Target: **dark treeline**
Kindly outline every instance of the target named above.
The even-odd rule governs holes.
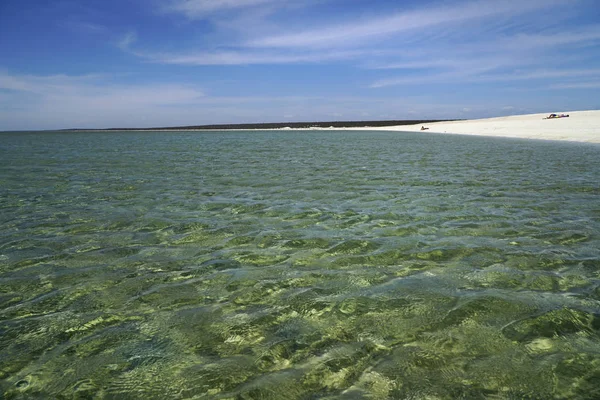
[[[335,128],[360,127],[377,127],[403,125],[424,124],[436,122],[449,121],[447,120],[392,120],[388,121],[341,121],[319,122],[256,123],[236,124],[220,124],[208,125],[186,126],[164,127],[142,128],[120,128],[98,129],[88,129],[90,130],[113,131],[142,130],[148,131],[157,130],[201,130],[258,129],[271,129],[292,128],[301,129],[334,127]],[[87,129],[66,129],[69,130],[89,130]]]

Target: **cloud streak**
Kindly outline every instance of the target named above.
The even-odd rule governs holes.
[[[173,0],[166,3],[164,7],[165,11],[184,14],[187,18],[194,19],[203,18],[217,13],[235,10],[235,11],[246,10],[250,8],[269,6],[280,6],[287,2],[284,0]]]
[[[598,61],[589,61],[590,54],[580,49],[597,47],[600,43],[600,27],[590,26],[559,33],[533,34],[515,34],[487,41],[465,44],[449,51],[445,46],[430,45],[416,57],[409,57],[399,61],[370,65],[373,69],[390,71],[399,70],[400,74],[395,77],[388,77],[372,82],[370,88],[379,88],[402,85],[411,85],[462,82],[468,84],[479,84],[485,82],[514,82],[530,80],[567,78],[574,79],[598,75],[600,68]],[[591,68],[583,69],[578,66],[587,63]],[[403,73],[404,70],[418,71],[410,74]]]
[[[505,0],[501,2],[480,1],[470,2],[450,7],[438,7],[433,9],[417,10],[399,13],[391,16],[380,17],[358,22],[354,21],[328,28],[308,30],[290,34],[279,34],[250,41],[248,45],[259,47],[314,47],[319,48],[335,46],[353,46],[358,42],[362,42],[401,33],[429,29],[435,27],[460,24],[471,20],[494,18],[508,18],[538,10],[549,8],[561,3],[561,1],[553,0],[542,1],[538,0],[531,0],[526,2],[511,0]]]
[[[576,66],[586,58],[582,52],[570,54],[570,50],[600,45],[600,25],[563,25],[560,18],[569,19],[570,13],[556,15],[555,11],[565,0],[507,0],[500,2],[488,0],[470,0],[421,6],[403,11],[373,14],[344,21],[344,17],[332,18],[328,24],[317,21],[300,30],[285,25],[287,15],[279,21],[275,10],[293,5],[309,7],[313,1],[276,0],[173,0],[166,3],[170,11],[194,20],[210,19],[216,40],[211,41],[212,47],[203,46],[175,51],[153,51],[133,32],[124,35],[118,45],[122,50],[150,63],[172,65],[207,67],[214,66],[259,65],[266,66],[344,63],[365,70],[370,78],[360,83],[361,87],[376,90],[395,86],[414,87],[418,85],[481,85],[499,83],[513,84],[538,82],[544,79],[563,79],[563,88],[591,88],[581,80],[597,77],[593,64],[586,71]],[[584,0],[575,0],[573,6]],[[227,20],[245,23],[228,23]]]
[[[391,86],[406,85],[419,85],[437,83],[448,83],[468,81],[470,83],[506,82],[531,81],[535,81],[553,79],[569,79],[593,76],[600,76],[600,69],[581,69],[529,70],[505,74],[486,74],[484,69],[463,69],[450,72],[446,72],[434,74],[425,74],[418,76],[394,78],[377,81],[370,86],[373,88],[379,88]],[[563,88],[572,88],[579,87],[576,83],[560,85]]]
[[[336,51],[327,53],[315,52],[299,52],[295,53],[291,52],[286,53],[276,52],[260,52],[244,50],[233,51],[202,52],[185,54],[155,53],[131,50],[130,53],[155,63],[200,66],[209,66],[256,65],[294,64],[317,63],[331,61],[336,61],[354,59],[360,56],[366,56],[368,52],[361,50],[356,50]]]
[[[100,74],[81,76],[56,75],[50,76],[16,75],[0,71],[0,91],[11,93],[12,104],[13,108],[25,108],[31,114],[30,118],[35,118],[42,114],[58,121],[72,119],[76,114],[81,124],[89,123],[95,126],[103,120],[108,121],[116,115],[138,114],[142,110],[157,110],[161,108],[177,106],[182,107],[198,104],[205,96],[200,89],[181,84],[146,84],[132,85],[111,83],[110,77]],[[14,116],[6,116],[7,121]],[[60,129],[66,126],[53,126]]]
[[[355,19],[344,23],[332,22],[330,27],[321,27],[289,33],[286,27],[271,26],[272,33],[268,35],[246,32],[249,39],[230,38],[213,49],[206,48],[167,52],[157,52],[137,46],[137,37],[133,32],[124,36],[117,46],[123,50],[152,63],[195,66],[269,65],[346,62],[376,70],[420,70],[422,77],[406,76],[387,77],[364,85],[373,88],[461,79],[481,82],[493,79],[480,77],[484,73],[502,69],[512,69],[535,65],[536,60],[548,60],[543,51],[563,46],[594,46],[600,39],[600,26],[592,26],[552,32],[551,25],[545,33],[525,31],[514,33],[514,29],[528,29],[529,19],[541,13],[548,12],[563,4],[563,0],[502,1],[474,0],[433,7],[418,8],[389,15]],[[171,11],[180,13],[189,18],[201,18],[222,12],[238,12],[250,9],[257,11],[301,3],[297,1],[253,0],[174,0],[166,3]],[[473,39],[453,44],[455,37],[469,37]],[[514,74],[504,80],[517,80],[519,74]],[[247,26],[261,25],[262,19],[254,24],[247,22]],[[415,49],[426,49],[417,51],[418,55],[411,56]],[[502,34],[506,29],[511,33]]]
[[[131,46],[137,41],[137,34],[134,32],[129,32],[123,36],[117,43],[117,47],[124,51],[129,51],[131,50]]]
[[[550,89],[596,89],[600,88],[600,77],[599,80],[591,82],[568,83],[564,84],[560,84],[550,85]]]

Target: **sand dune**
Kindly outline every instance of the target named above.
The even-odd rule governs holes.
[[[600,111],[573,111],[559,112],[551,111],[558,114],[569,114],[570,118],[550,119],[543,119],[551,113],[544,114],[534,114],[484,119],[433,123],[424,125],[429,128],[426,132],[471,135],[491,136],[536,139],[573,141],[582,142],[600,143]],[[407,125],[399,126],[371,128],[374,130],[413,131],[420,131],[422,125]]]

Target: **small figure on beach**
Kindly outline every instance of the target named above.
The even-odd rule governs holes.
[[[430,129],[423,126],[421,127],[421,131],[427,130]]]
[[[552,113],[554,114],[551,114],[547,117],[543,119],[547,119],[564,118],[569,117],[569,115],[567,114],[559,114],[561,115],[556,114]]]

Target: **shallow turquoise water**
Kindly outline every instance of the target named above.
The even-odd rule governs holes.
[[[0,134],[0,386],[6,399],[30,398],[365,399],[443,399],[600,398],[600,146],[510,139],[375,132],[269,132],[81,133],[36,133]]]

